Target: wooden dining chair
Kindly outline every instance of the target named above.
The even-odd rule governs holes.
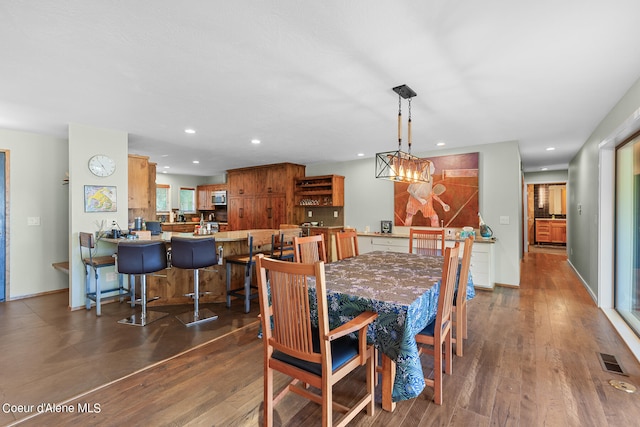
[[[323,234],[308,236],[300,237],[294,237],[294,262],[311,263],[321,260],[319,261],[327,262],[327,255],[325,243]]]
[[[458,285],[454,295],[452,311],[454,315],[452,320],[455,332],[451,342],[456,344],[456,356],[463,357],[463,342],[467,337],[467,290],[470,265],[474,240],[474,236],[468,236],[464,242],[464,252],[462,258],[458,280]]]
[[[278,230],[273,234],[271,252],[270,258],[290,261],[294,261],[294,245],[293,241],[294,237],[300,237],[302,233],[302,229],[299,227],[295,228],[286,228]]]
[[[443,364],[445,373],[452,374],[452,306],[458,266],[459,243],[453,248],[446,248],[444,258],[438,301],[436,319],[426,326],[416,337],[420,353],[432,354],[434,358],[434,379],[424,377],[426,385],[434,389],[433,402],[438,405],[442,405]]]
[[[324,268],[324,262],[319,261],[312,264],[294,263],[266,258],[261,254],[256,257],[261,319],[264,348],[264,426],[272,427],[274,419],[274,406],[289,390],[322,406],[322,426],[333,426],[333,409],[345,413],[335,425],[344,426],[365,408],[368,415],[373,416],[375,407],[373,346],[367,344],[366,332],[369,324],[377,318],[377,313],[363,312],[348,322],[332,330],[329,329],[328,307]],[[366,394],[351,407],[333,400],[333,385],[360,366],[366,366]],[[309,297],[309,277],[314,279],[317,298],[318,326],[313,326]],[[288,385],[274,397],[274,370],[293,378]],[[309,389],[309,385],[320,390],[320,395]],[[351,333],[356,333],[358,338],[351,338]],[[348,380],[356,383],[356,377]],[[361,389],[361,384],[352,386]]]
[[[352,257],[359,255],[358,242],[357,235],[355,231],[345,231],[335,234],[336,240],[337,259],[340,260],[347,258]]]
[[[445,244],[445,236],[444,229],[416,229],[410,228],[409,253],[413,253],[429,255],[442,255]]]
[[[256,289],[257,285],[252,285],[252,272],[255,264],[254,257],[257,254],[266,251],[271,243],[272,232],[269,230],[254,230],[247,233],[247,252],[239,254],[231,254],[224,257],[224,261],[226,265],[226,304],[227,308],[231,308],[231,296],[244,300],[246,314],[250,311],[250,300],[258,297],[258,292],[251,289]],[[238,265],[244,268],[244,277],[242,287],[232,288],[232,265]]]

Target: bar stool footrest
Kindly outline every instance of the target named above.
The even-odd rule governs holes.
[[[190,326],[208,321],[218,320],[218,315],[210,310],[208,309],[200,309],[197,315],[194,311],[187,312],[177,315],[176,318],[182,322],[186,326]]]
[[[200,297],[213,294],[213,292],[205,291],[201,292],[198,293]],[[195,298],[195,293],[193,292],[189,292],[191,293],[187,293],[183,294],[183,296],[193,298]]]
[[[169,313],[153,311],[147,311],[146,316],[141,313],[136,313],[126,318],[119,320],[118,323],[135,326],[144,326],[169,315]]]

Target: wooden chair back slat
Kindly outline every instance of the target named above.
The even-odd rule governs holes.
[[[444,229],[416,229],[410,228],[409,253],[414,253],[428,255],[442,255],[445,245],[445,238]]]
[[[337,256],[338,260],[340,260],[351,257],[358,256],[359,254],[357,235],[355,231],[345,231],[336,234],[336,244]]]
[[[295,253],[294,258],[295,262],[300,263],[311,263],[319,261],[327,262],[326,248],[325,245],[324,236],[320,234],[320,235],[307,236],[303,237],[294,237],[294,249]]]

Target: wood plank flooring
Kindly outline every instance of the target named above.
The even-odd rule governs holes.
[[[640,366],[592,301],[562,255],[529,252],[522,263],[521,288],[497,288],[492,292],[481,291],[469,305],[469,334],[464,357],[454,359],[454,375],[444,377],[444,405],[438,407],[431,402],[432,391],[428,388],[417,399],[399,402],[394,413],[383,412],[378,404],[375,416],[360,415],[350,424],[356,426],[615,426],[636,425],[640,417],[640,392],[630,395],[608,385],[610,379],[624,380],[640,388]],[[174,349],[188,347],[189,338],[197,345],[216,337],[211,330],[194,332],[184,327],[169,333],[171,325],[142,328],[127,327],[90,316],[76,316],[76,312],[59,315],[60,307],[35,309],[36,302],[28,302],[34,312],[51,312],[48,316],[0,307],[0,320],[2,375],[1,389],[3,402],[64,402],[74,413],[45,413],[26,420],[19,425],[99,425],[260,426],[262,418],[262,344],[256,336],[255,312],[252,319],[216,306],[221,318],[238,316],[240,329],[230,334],[233,325],[217,333],[221,337],[163,362],[149,355],[158,355],[170,339],[179,342]],[[277,407],[276,426],[320,425],[319,406],[290,394]],[[335,397],[343,402],[354,401],[364,388],[364,376],[358,371],[341,383]],[[32,329],[28,322],[49,316],[59,318],[49,330],[42,319],[39,324],[55,337],[48,339],[32,331],[19,341],[14,328]],[[614,354],[629,373],[626,377],[602,371],[596,352]],[[145,370],[116,368],[111,365],[132,365],[126,361],[139,352],[150,366]],[[17,369],[18,364],[7,365],[14,357],[31,363],[30,369]],[[65,366],[64,359],[72,359],[78,368],[75,372]],[[83,408],[99,408],[100,412],[78,412],[78,403]],[[426,373],[431,369],[431,361],[425,357],[422,361]],[[108,304],[109,311],[123,310],[121,304]],[[11,423],[6,414],[0,414],[0,423]],[[276,375],[277,384],[284,385],[285,377]],[[95,340],[78,338],[94,334]],[[12,310],[18,319],[8,319]],[[5,346],[8,336],[14,345]]]

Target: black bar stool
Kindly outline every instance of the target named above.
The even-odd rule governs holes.
[[[167,268],[167,250],[164,242],[160,241],[142,241],[140,242],[132,241],[118,243],[117,254],[117,266],[119,274],[140,275],[141,290],[140,288],[142,310],[140,314],[134,314],[127,318],[120,320],[119,323],[140,326],[144,326],[150,323],[168,315],[168,313],[152,311],[147,312],[146,278],[146,274],[156,272]]]
[[[199,310],[199,298],[201,294],[199,290],[199,269],[216,265],[218,261],[215,242],[215,238],[190,238],[172,237],[171,242],[171,265],[176,268],[193,270],[194,282],[194,292],[189,294],[185,294],[185,296],[191,296],[194,300],[194,310],[176,316],[185,326],[190,326],[198,323],[217,319],[218,315],[208,309]]]

